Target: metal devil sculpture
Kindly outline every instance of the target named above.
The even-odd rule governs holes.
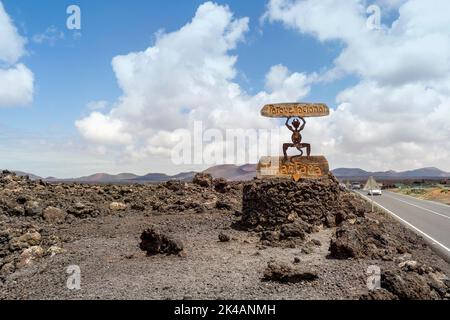
[[[281,104],[271,104],[264,106],[261,112],[262,116],[273,118],[287,118],[285,124],[288,129],[292,132],[291,138],[291,142],[283,144],[283,157],[263,157],[260,161],[257,168],[257,176],[259,179],[272,178],[291,178],[295,180],[320,178],[328,174],[329,170],[328,162],[324,156],[311,156],[311,144],[303,142],[303,138],[301,132],[305,129],[307,117],[321,117],[329,115],[329,109],[325,104],[319,103],[283,103]],[[300,154],[289,157],[287,151],[292,148],[296,149]]]

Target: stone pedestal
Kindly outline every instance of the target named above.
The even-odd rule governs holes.
[[[264,245],[295,247],[303,244],[306,251],[311,244],[307,235],[316,232],[322,227],[333,227],[341,224],[345,221],[357,221],[358,217],[363,217],[368,208],[364,200],[354,194],[340,188],[339,183],[330,172],[327,177],[315,179],[306,179],[299,182],[285,179],[258,179],[245,183],[243,191],[243,201],[242,218],[236,226],[240,229],[261,232],[261,240]]]
[[[274,230],[284,225],[293,223],[297,221],[310,226],[333,225],[334,223],[336,211],[340,206],[338,205],[340,192],[339,183],[331,173],[325,177],[297,182],[285,179],[271,179],[255,180],[244,185],[243,196],[242,225],[246,228],[251,229],[259,227],[265,230]]]
[[[283,157],[263,157],[259,162],[257,168],[257,179],[271,179],[275,178],[280,179],[286,179],[298,181],[302,179],[320,179],[328,176],[329,170],[329,166],[328,162],[324,156],[305,156],[299,157],[294,156],[287,159]]]

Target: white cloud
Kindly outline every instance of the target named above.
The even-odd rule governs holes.
[[[32,38],[33,42],[40,44],[47,43],[51,46],[52,46],[59,40],[61,40],[65,38],[64,32],[60,31],[54,26],[50,26],[42,33],[35,34]]]
[[[289,101],[294,97],[302,97],[306,96],[310,92],[310,88],[308,84],[312,81],[313,76],[308,76],[302,73],[294,73],[290,74],[289,70],[285,66],[281,65],[277,65],[272,67],[266,76],[266,91],[271,92],[270,97],[264,100],[271,101]]]
[[[124,126],[122,122],[118,119],[113,119],[98,112],[92,112],[89,117],[83,119],[76,122],[76,126],[82,133],[85,138],[94,142],[102,144],[114,145],[117,144],[128,144],[132,142],[132,138],[130,134],[124,132]]]
[[[281,65],[274,66],[267,73],[266,90],[251,96],[247,93],[234,81],[237,74],[235,66],[238,57],[231,53],[243,39],[248,29],[248,18],[235,18],[228,7],[208,2],[201,5],[191,21],[178,30],[171,33],[158,32],[155,44],[145,50],[115,57],[111,63],[123,94],[108,114],[95,113],[77,122],[77,126],[83,137],[94,143],[123,144],[122,151],[124,156],[139,159],[154,155],[167,155],[183,133],[197,120],[201,120],[205,128],[211,127],[220,129],[233,128],[253,128],[264,127],[269,128],[273,125],[270,121],[259,116],[259,110],[263,104],[281,100],[297,100],[309,93],[310,77],[302,73],[293,73]],[[100,127],[110,127],[109,130],[91,130]],[[112,139],[111,131],[115,132]]]
[[[309,1],[300,1],[272,0],[268,2],[267,11],[264,18],[272,22],[279,21],[289,28],[294,28],[303,33],[315,35],[321,41],[340,39],[351,39],[360,33],[364,28],[366,24],[366,19],[361,15],[365,12],[365,8],[356,0],[339,1],[333,0]]]
[[[0,106],[26,105],[31,103],[33,98],[33,85],[34,77],[32,72],[23,64],[18,64],[6,70],[0,68]]]
[[[271,0],[267,6],[266,19],[273,22],[278,21],[299,32],[314,35],[326,45],[331,45],[330,40],[340,40],[344,46],[329,74],[352,74],[361,78],[360,83],[341,92],[337,97],[338,107],[328,119],[315,119],[310,122],[311,133],[304,132],[316,143],[319,151],[329,155],[333,165],[358,166],[371,169],[403,169],[422,166],[437,166],[450,171],[450,127],[447,122],[450,117],[450,20],[447,15],[450,10],[450,2],[445,0],[421,0],[399,1],[389,8],[399,10],[398,19],[389,27],[384,26],[381,30],[369,30],[365,24],[366,14],[362,5],[366,2],[357,0],[343,2],[339,0],[312,1]],[[383,0],[377,3],[384,5]]]
[[[112,65],[123,94],[111,107],[111,111],[95,112],[76,123],[81,135],[89,141],[120,153],[124,158],[142,160],[154,156],[167,157],[172,149],[189,131],[194,121],[202,120],[205,128],[212,127],[223,130],[229,128],[271,128],[275,122],[259,117],[260,107],[267,103],[299,100],[305,97],[314,83],[321,80],[336,81],[347,74],[359,76],[359,83],[342,91],[336,98],[339,107],[329,117],[309,120],[304,136],[305,141],[313,143],[315,154],[325,153],[333,166],[358,166],[370,169],[406,169],[423,166],[437,166],[450,171],[450,128],[447,123],[450,118],[450,21],[446,17],[450,3],[443,0],[426,1],[422,0],[399,1],[388,9],[399,10],[399,17],[390,27],[384,26],[379,30],[369,30],[366,25],[366,2],[354,0],[344,2],[336,0],[312,1],[273,0],[268,3],[265,19],[272,22],[281,22],[287,27],[316,37],[326,46],[341,42],[343,48],[334,61],[334,67],[323,76],[289,71],[284,65],[275,65],[267,71],[265,90],[253,95],[247,93],[235,82],[237,57],[232,52],[244,38],[248,28],[248,18],[235,18],[229,8],[208,2],[200,6],[191,22],[172,33],[159,32],[155,44],[145,50],[115,57]]]
[[[0,3],[0,62],[5,62],[9,64],[13,64],[17,62],[25,53],[25,49],[26,39],[19,35],[17,30],[12,21],[6,12],[1,1]]]
[[[7,107],[19,105],[26,105],[31,103],[33,98],[34,84],[34,77],[32,72],[24,65],[20,63],[16,64],[21,57],[26,53],[25,49],[26,39],[20,36],[12,21],[5,11],[2,3],[0,1],[0,90],[0,107]]]
[[[86,104],[87,109],[92,110],[102,110],[106,109],[109,105],[110,104],[106,101],[104,100],[100,100],[98,101],[91,101]]]

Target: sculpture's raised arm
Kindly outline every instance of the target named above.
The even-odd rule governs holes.
[[[302,122],[302,124],[299,130],[301,131],[305,128],[306,122],[306,121],[303,117],[299,117],[299,118]]]
[[[288,129],[293,132],[294,132],[294,131],[293,127],[289,124],[289,120],[290,121],[292,117],[288,117],[285,124]]]

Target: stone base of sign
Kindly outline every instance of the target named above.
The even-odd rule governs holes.
[[[259,162],[257,168],[257,179],[271,179],[275,178],[280,179],[286,179],[298,181],[302,179],[317,179],[327,177],[329,172],[329,165],[327,159],[323,156],[295,156],[287,158],[287,160],[282,157],[263,157]]]
[[[250,230],[259,227],[260,230],[279,230],[280,227],[288,228],[293,224],[309,234],[312,230],[307,231],[314,225],[318,226],[322,225],[333,226],[335,222],[337,212],[341,209],[339,205],[339,200],[340,192],[339,183],[331,173],[325,177],[317,179],[305,179],[298,182],[285,179],[258,179],[250,181],[244,184],[243,195],[243,203],[242,216],[240,224],[242,228]]]

